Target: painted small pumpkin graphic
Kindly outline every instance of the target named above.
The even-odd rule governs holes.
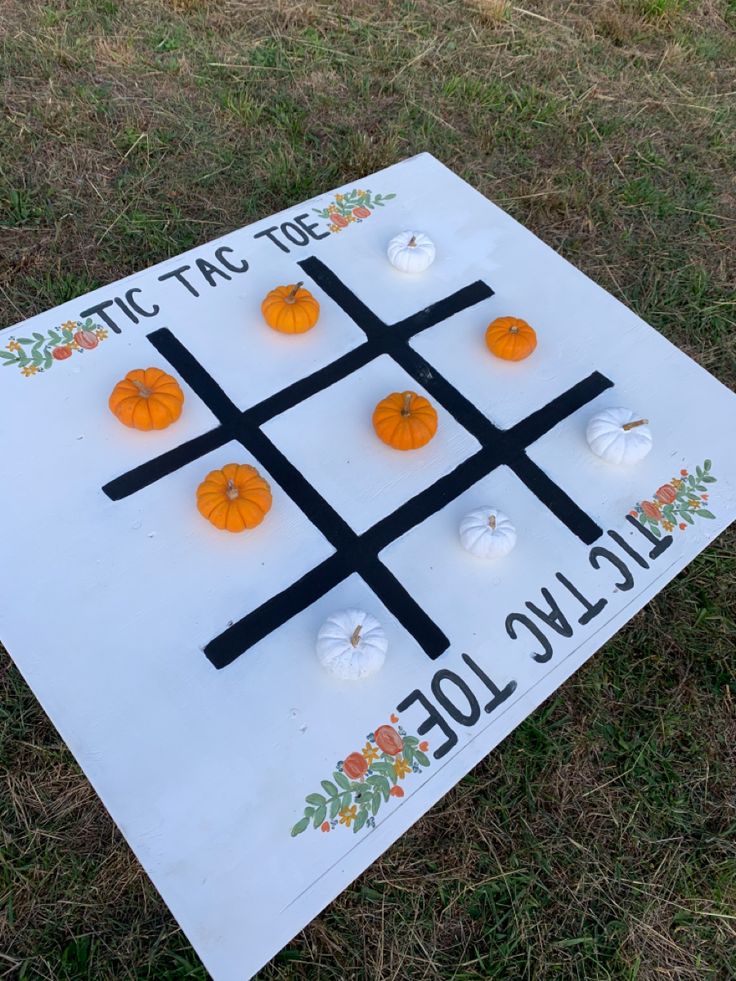
[[[99,340],[95,333],[87,330],[79,330],[74,335],[74,339],[81,348],[88,350],[94,349],[99,344]]]
[[[184,393],[175,378],[158,368],[150,367],[145,369],[135,369],[129,372],[124,379],[117,383],[109,398],[109,406],[114,415],[125,425],[142,431],[159,430],[166,428],[180,417],[184,400]]]
[[[352,213],[356,218],[363,219],[367,218],[371,216],[371,210],[362,205],[356,207],[352,209]]]
[[[361,753],[353,752],[343,762],[343,772],[352,780],[358,780],[365,775],[368,769],[368,765],[366,760]]]
[[[536,332],[527,322],[519,318],[509,316],[495,319],[487,328],[485,338],[487,346],[494,355],[504,360],[519,361],[529,356],[535,349],[537,345]]]
[[[291,285],[279,286],[269,292],[262,303],[262,312],[267,324],[273,329],[282,333],[295,334],[303,333],[314,327],[318,320],[320,312],[319,302],[304,288],[302,282]]]
[[[674,502],[677,497],[677,493],[674,487],[669,484],[662,485],[656,492],[655,496],[659,502],[666,505]]]
[[[272,505],[271,487],[253,466],[233,464],[211,471],[197,489],[197,506],[200,513],[218,529],[235,533],[254,528],[262,522]]]
[[[401,737],[394,727],[386,724],[377,728],[374,734],[374,738],[376,743],[383,752],[389,755],[397,755],[403,751],[403,741]]]
[[[641,504],[642,510],[645,515],[651,519],[657,522],[662,519],[662,514],[658,505],[648,501],[643,501]]]
[[[395,449],[402,450],[410,450],[417,449],[427,444],[434,436],[437,430],[438,422],[437,412],[426,398],[411,391],[401,393],[395,392],[380,401],[375,408],[372,419],[375,432],[383,442]]]
[[[53,349],[51,353],[53,358],[60,361],[71,357],[72,353],[72,349],[67,345],[60,345]]]
[[[586,431],[586,438],[591,451],[605,461],[612,464],[629,465],[639,462],[647,456],[652,448],[652,434],[647,421],[629,408],[617,407],[603,410],[590,418]]]

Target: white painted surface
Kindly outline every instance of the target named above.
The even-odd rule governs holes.
[[[239,981],[250,976],[690,561],[736,515],[735,397],[625,308],[427,154],[352,184],[397,197],[362,222],[287,256],[255,233],[275,222],[270,219],[222,239],[250,261],[250,271],[193,297],[174,282],[156,282],[165,270],[214,252],[211,244],[0,333],[0,347],[15,336],[56,326],[97,301],[135,285],[156,297],[161,313],[32,379],[11,368],[0,368],[2,562],[0,566],[0,636],[216,980]],[[382,317],[392,323],[480,277],[493,286],[496,296],[417,337],[412,344],[498,425],[511,425],[597,368],[616,385],[536,442],[529,455],[600,524],[638,542],[624,515],[682,469],[711,459],[718,482],[710,485],[712,520],[697,519],[648,570],[633,567],[635,589],[616,591],[614,570],[593,570],[585,547],[551,516],[508,468],[497,470],[384,550],[383,560],[452,641],[441,661],[432,663],[358,577],[354,575],[221,672],[213,669],[200,650],[215,635],[333,552],[275,482],[273,510],[258,530],[235,537],[217,531],[199,517],[193,500],[197,484],[209,470],[231,461],[256,463],[238,444],[228,444],[122,502],[108,501],[99,488],[113,477],[213,427],[213,417],[190,391],[180,423],[160,433],[141,434],[121,428],[105,407],[113,383],[132,367],[166,364],[145,338],[146,331],[168,325],[243,408],[360,344],[362,334],[318,289],[321,323],[302,337],[279,336],[260,321],[259,303],[270,287],[297,279],[295,261],[311,253],[321,258]],[[395,453],[375,439],[369,427],[373,405],[388,392],[416,386],[386,357],[269,423],[265,431],[356,530],[362,531],[472,454],[478,444],[441,410],[437,439],[416,454]],[[467,676],[461,653],[468,652],[499,686],[516,679],[517,691],[500,709],[460,732],[457,747],[419,776],[406,778],[406,796],[382,806],[374,831],[289,834],[308,794],[416,687],[430,694],[430,680],[440,665]],[[504,617],[555,584],[560,571],[591,597],[607,599],[606,612],[568,638],[554,637],[554,657],[544,664],[530,658],[531,638],[509,639]],[[372,612],[385,628],[391,652],[381,672],[355,685],[328,677],[313,654],[317,629],[331,612],[353,607]],[[632,468],[612,468],[588,451],[585,424],[595,408],[634,405],[649,417],[656,439],[650,456]],[[498,562],[481,563],[462,549],[456,532],[463,514],[490,501],[504,510],[520,532],[515,550]],[[489,356],[482,339],[489,320],[508,313],[523,317],[536,328],[540,344],[530,359],[511,365]],[[437,245],[437,259],[422,276],[403,276],[386,260],[386,242],[406,226],[424,228]],[[425,715],[417,705],[401,714],[401,724],[413,733]],[[332,193],[277,217],[278,222],[327,204]],[[576,605],[556,590],[572,619]]]

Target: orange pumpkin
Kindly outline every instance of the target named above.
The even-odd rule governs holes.
[[[533,352],[537,345],[536,332],[528,323],[521,319],[514,317],[499,317],[488,326],[485,337],[486,343],[490,351],[499,358],[506,360],[517,361],[526,358]]]
[[[407,450],[420,448],[429,442],[436,433],[438,423],[437,412],[427,399],[411,391],[392,393],[377,404],[372,419],[374,428],[381,441],[396,449]]]
[[[293,285],[279,286],[269,292],[262,303],[262,313],[268,325],[277,331],[294,334],[306,332],[316,324],[320,313],[319,303],[300,282]]]
[[[228,464],[220,470],[211,471],[197,489],[197,506],[200,513],[218,529],[233,532],[239,532],[256,527],[263,519],[272,506],[272,497],[269,485],[253,466],[248,465]]]
[[[175,378],[158,368],[151,367],[144,369],[136,369],[129,372],[124,379],[117,383],[109,398],[109,407],[118,419],[127,426],[145,431],[164,429],[180,417],[184,400],[184,393]]]

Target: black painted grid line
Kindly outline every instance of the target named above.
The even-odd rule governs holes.
[[[367,340],[347,354],[242,412],[192,354],[165,327],[148,335],[150,341],[217,418],[220,425],[108,483],[102,490],[115,501],[127,496],[231,440],[236,440],[262,465],[335,549],[335,553],[207,644],[204,652],[216,667],[223,667],[352,574],[358,574],[432,659],[437,657],[449,646],[449,640],[378,557],[382,549],[505,463],[572,532],[589,545],[603,532],[526,454],[527,446],[613,384],[597,371],[509,430],[499,429],[407,343],[415,335],[494,294],[482,281],[471,284],[393,325],[386,325],[318,259],[311,257],[298,264],[362,330]],[[480,442],[480,450],[359,536],[260,429],[265,422],[336,383],[384,353],[392,357],[402,368]]]

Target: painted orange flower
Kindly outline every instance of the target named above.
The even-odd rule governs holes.
[[[681,469],[680,472],[681,476],[685,477],[688,476],[688,470],[684,469]]]
[[[404,790],[399,786],[393,786],[390,791],[390,795],[399,798],[404,796]]]
[[[680,523],[678,527],[682,532],[682,530],[686,530],[687,526],[686,523]]]
[[[357,805],[352,805],[342,809],[339,814],[339,819],[340,823],[350,828],[352,821],[357,817]]]
[[[71,320],[66,322],[61,325],[62,329],[66,329],[72,331],[77,330],[77,323]]]
[[[402,779],[409,773],[411,772],[411,767],[407,761],[402,757],[395,759],[393,766],[397,778]]]
[[[361,752],[369,766],[380,757],[380,753],[371,743],[367,742]]]
[[[330,824],[328,821],[324,821],[320,827],[322,832],[329,832],[330,830]]]
[[[27,377],[33,376],[38,372],[39,368],[35,365],[31,365],[22,368],[22,374]]]
[[[21,350],[21,345],[14,339],[9,342],[7,346],[7,350],[13,352]]]
[[[419,743],[419,750],[426,753],[429,748],[429,745],[427,741],[423,741]]]
[[[395,724],[396,722],[397,724],[399,720],[399,716],[394,713],[392,713],[390,717],[390,721]]]

